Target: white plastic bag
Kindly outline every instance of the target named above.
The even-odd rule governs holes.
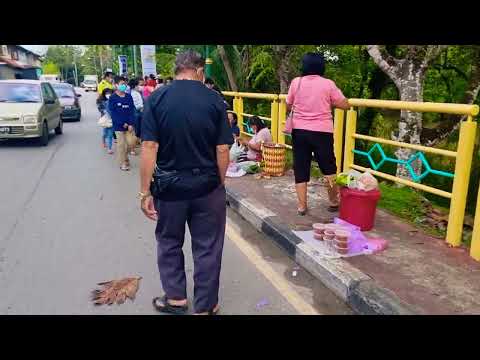
[[[105,128],[109,128],[113,126],[112,121],[108,113],[105,113],[105,115],[101,116],[97,123],[100,127]]]
[[[354,170],[349,170],[347,174],[348,174],[349,180],[348,184],[348,188],[353,189],[358,189],[358,185],[357,182],[361,175],[363,174],[358,171]]]
[[[237,142],[236,143],[235,141],[230,150],[230,161],[232,162],[236,162],[236,161],[241,154],[245,151],[244,147]]]
[[[370,191],[378,189],[378,182],[374,176],[368,171],[365,171],[357,180],[357,189],[360,190],[366,191]]]

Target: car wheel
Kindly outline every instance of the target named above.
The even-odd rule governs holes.
[[[63,134],[63,121],[61,118],[58,125],[55,129],[55,133],[56,135],[60,135]]]
[[[42,146],[47,146],[49,141],[49,135],[48,126],[46,122],[44,122],[42,128],[42,134],[40,138],[39,139],[39,144]]]

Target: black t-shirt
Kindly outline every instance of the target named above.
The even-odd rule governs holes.
[[[204,86],[201,82],[190,80],[174,80],[171,85],[162,87],[151,94],[145,104],[142,123],[142,140],[160,143],[157,155],[157,166],[163,170],[180,170],[217,168],[216,155],[216,145],[229,145],[233,143],[231,131],[227,116],[226,107],[220,95]]]

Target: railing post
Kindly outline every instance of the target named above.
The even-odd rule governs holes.
[[[344,110],[340,109],[335,109],[334,124],[334,151],[336,159],[337,175],[342,171],[342,153],[343,141],[344,119]]]
[[[355,140],[353,137],[356,131],[357,116],[357,112],[352,108],[347,111],[346,129],[345,136],[344,158],[343,165],[343,172],[348,172],[351,166],[354,162],[354,155],[353,151],[355,147]]]
[[[239,96],[237,99],[237,113],[238,125],[240,129],[241,132],[244,132],[243,113],[244,113],[243,106],[243,98]]]
[[[478,261],[480,261],[480,186],[479,189],[477,197],[477,202],[475,214],[475,218],[473,230],[471,243],[470,252],[471,257]]]
[[[453,183],[448,224],[446,239],[449,244],[453,246],[459,246],[462,240],[463,226],[468,189],[471,166],[475,140],[475,136],[477,127],[477,123],[472,121],[472,117],[469,115],[467,121],[462,122],[460,128],[455,169],[455,175]]]
[[[272,100],[271,105],[271,134],[273,142],[276,143],[278,142],[278,137],[279,125],[278,121],[279,105],[278,100],[274,99],[276,100]]]
[[[283,132],[286,120],[286,111],[287,113],[286,103],[284,99],[280,99],[279,101],[278,110],[278,143],[283,144],[285,144],[285,135]]]

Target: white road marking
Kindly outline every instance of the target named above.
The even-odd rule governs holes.
[[[248,259],[265,277],[289,303],[302,315],[322,315],[302,298],[288,283],[284,278],[277,273],[275,271],[255,250],[233,227],[229,225],[227,220],[226,235]]]

